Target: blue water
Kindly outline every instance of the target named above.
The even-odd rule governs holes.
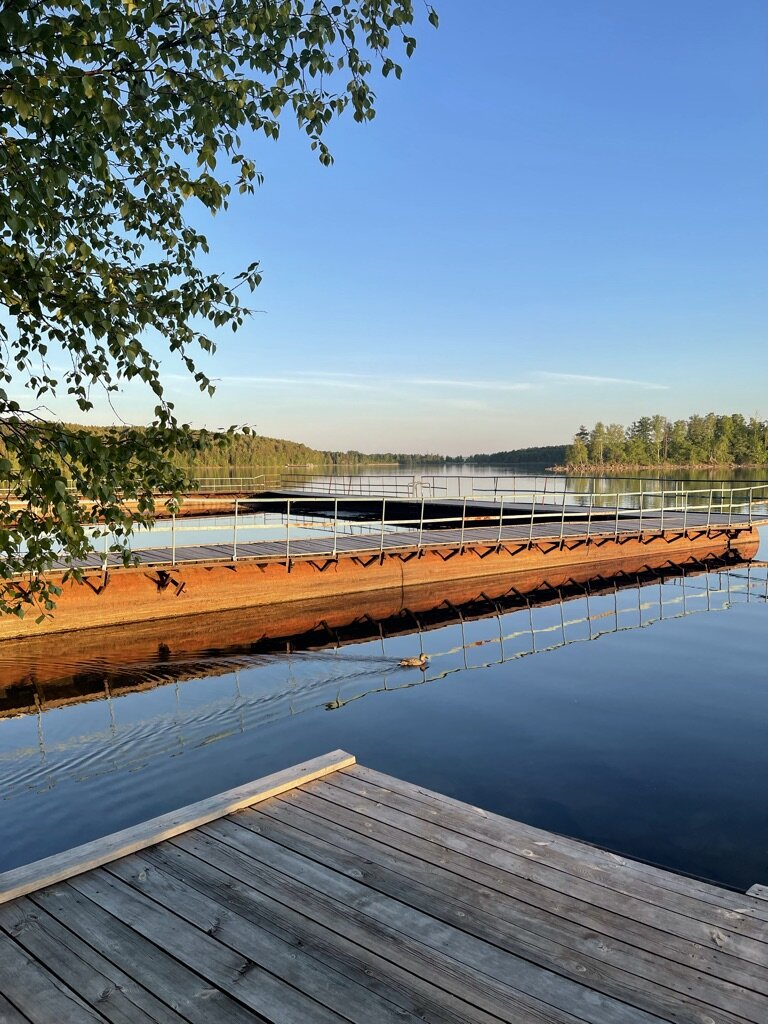
[[[0,718],[0,870],[33,860],[333,749],[345,748],[367,765],[505,815],[661,865],[742,889],[768,879],[768,690],[765,653],[768,583],[764,566],[695,576],[491,616],[481,620],[315,652],[197,659],[192,678],[121,696],[58,707],[31,715]],[[423,652],[430,656],[426,670],[400,667],[399,660]],[[0,654],[0,680],[19,669]],[[99,665],[81,665],[78,671],[94,673]]]

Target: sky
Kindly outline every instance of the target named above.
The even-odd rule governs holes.
[[[378,114],[370,124],[338,121],[327,134],[336,164],[324,169],[300,132],[287,123],[278,143],[256,137],[247,143],[266,179],[254,197],[237,197],[227,213],[201,224],[212,246],[206,265],[233,274],[257,258],[265,279],[252,300],[260,311],[236,334],[218,332],[218,353],[203,364],[218,382],[216,397],[207,400],[172,366],[166,366],[168,395],[195,425],[249,424],[259,432],[324,448],[466,454],[569,441],[580,423],[632,420],[656,412],[675,418],[708,411],[768,415],[768,3],[750,0],[435,0],[441,28],[417,25],[418,46],[401,79],[377,82]],[[121,414],[138,422],[153,405],[131,388],[118,405]],[[93,421],[109,422],[113,414],[97,407]]]

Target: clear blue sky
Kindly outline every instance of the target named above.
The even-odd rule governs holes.
[[[322,447],[466,453],[569,440],[580,422],[631,420],[657,411],[672,417],[713,410],[768,416],[768,2],[756,0],[437,0],[441,29],[419,26],[419,46],[401,81],[380,83],[377,119],[363,127],[344,120],[328,134],[337,163],[325,170],[290,124],[277,144],[255,139],[256,157],[267,178],[260,190],[205,226],[212,244],[210,266],[235,272],[254,258],[263,263],[264,281],[254,300],[263,311],[238,335],[221,335],[219,352],[207,366],[221,380],[214,400],[201,398],[179,377],[169,381],[180,411],[199,424],[251,423],[260,432]]]

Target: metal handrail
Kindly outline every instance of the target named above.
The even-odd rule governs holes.
[[[498,520],[498,526],[489,525],[489,515],[483,510],[472,509],[469,496],[456,501],[456,511],[432,516],[427,497],[414,500],[414,514],[403,518],[390,518],[387,513],[387,495],[381,495],[381,513],[375,519],[360,523],[339,516],[339,497],[334,495],[331,518],[328,498],[308,496],[300,498],[235,498],[231,514],[196,520],[191,515],[180,521],[174,511],[168,524],[153,527],[155,535],[171,531],[170,560],[173,565],[177,564],[178,534],[229,531],[232,545],[222,544],[221,559],[235,561],[243,557],[244,535],[250,531],[271,531],[285,536],[284,556],[286,563],[303,552],[296,545],[304,531],[315,541],[328,537],[328,546],[314,544],[308,555],[337,557],[340,533],[360,537],[355,553],[393,549],[463,546],[467,543],[489,543],[500,547],[505,540],[566,539],[566,527],[583,522],[586,536],[615,537],[625,533],[656,534],[671,529],[730,527],[737,524],[751,527],[756,520],[768,522],[768,510],[761,520],[755,508],[768,502],[768,486],[736,488],[715,498],[712,488],[681,492],[682,504],[666,505],[667,491],[637,491],[638,506],[622,506],[619,499],[626,496],[617,491],[610,505],[597,505],[593,494],[588,505],[567,505],[567,492],[563,492],[558,503],[543,501],[544,493],[533,492],[522,510],[520,497],[500,494],[492,520]],[[104,540],[103,564],[106,568],[109,558],[108,534],[96,523],[92,531]],[[344,496],[345,505],[362,504],[370,511],[371,499],[363,496]],[[167,545],[142,545],[142,551],[167,550]],[[205,504],[205,499],[186,498],[185,505]],[[707,501],[697,502],[691,499],[701,492],[710,495]],[[659,505],[648,507],[648,498],[659,498]],[[756,490],[766,490],[766,499],[755,494]],[[210,549],[201,559],[211,560]],[[313,516],[312,505],[319,510]]]

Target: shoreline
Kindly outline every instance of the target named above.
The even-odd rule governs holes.
[[[705,472],[744,470],[761,470],[768,473],[768,465],[763,463],[731,463],[687,463],[683,464],[673,463],[646,464],[638,463],[595,463],[556,465],[548,468],[548,472],[564,474],[582,474],[586,473],[595,474],[601,473],[608,474],[625,473],[629,471],[646,473],[651,472],[658,474],[673,470]]]

